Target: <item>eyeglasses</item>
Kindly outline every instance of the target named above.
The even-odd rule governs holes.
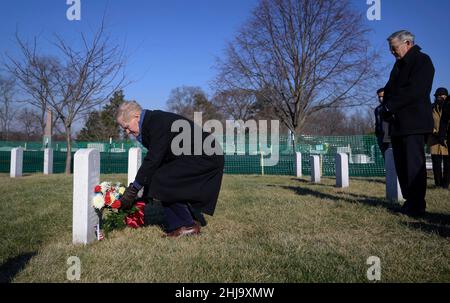
[[[400,43],[395,45],[391,44],[390,43],[390,47],[389,45],[391,51],[396,50],[402,45],[408,42],[408,40],[404,40],[404,41]]]

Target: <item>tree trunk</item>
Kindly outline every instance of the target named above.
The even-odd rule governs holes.
[[[72,158],[71,149],[71,129],[70,125],[65,127],[66,133],[67,152],[66,159],[65,174],[68,175],[72,174],[71,173],[71,162]]]

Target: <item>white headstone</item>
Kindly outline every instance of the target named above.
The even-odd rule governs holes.
[[[311,181],[314,183],[320,183],[321,179],[320,164],[320,157],[317,155],[312,155],[311,157],[310,155],[311,174]]]
[[[142,161],[142,152],[140,148],[131,148],[129,149],[128,162],[128,183],[127,185],[131,183],[135,180],[137,173],[141,165]]]
[[[46,148],[44,151],[44,166],[43,171],[45,175],[53,174],[53,149],[51,148]]]
[[[100,152],[95,149],[81,149],[75,153],[74,161],[73,188],[73,244],[88,244],[96,240],[96,227],[98,223],[98,217],[92,205],[92,201],[94,194],[94,189],[96,185],[100,183]]]
[[[13,148],[11,151],[10,173],[10,177],[12,178],[21,177],[23,172],[23,151],[22,147],[17,147],[19,148]]]
[[[385,159],[386,181],[386,199],[394,202],[398,202],[403,200],[401,189],[398,181],[392,148],[388,148],[385,153]]]
[[[302,177],[302,154],[300,152],[296,152],[296,173],[297,177]]]
[[[349,163],[348,155],[345,153],[337,153],[335,158],[336,166],[335,168],[336,172],[336,186],[340,188],[345,188],[349,186],[349,170],[348,161]]]

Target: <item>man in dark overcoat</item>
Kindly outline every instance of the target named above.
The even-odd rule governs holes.
[[[144,110],[137,102],[125,102],[119,107],[116,118],[118,123],[128,135],[133,135],[148,151],[136,176],[134,182],[129,185],[121,199],[122,208],[130,208],[142,186],[148,190],[148,197],[161,201],[166,217],[167,224],[165,237],[178,237],[188,235],[195,235],[200,233],[200,225],[207,225],[202,214],[203,213],[213,216],[215,210],[221,185],[224,166],[224,157],[219,144],[216,140],[210,141],[215,149],[206,151],[203,144],[210,134],[204,131],[190,120],[177,114],[156,110]],[[188,132],[184,139],[190,139],[173,144],[174,138],[180,138],[184,130]],[[193,135],[199,134],[200,140]]]
[[[419,216],[424,214],[426,207],[425,201],[427,182],[426,162],[424,149],[427,137],[433,131],[432,105],[430,97],[435,71],[432,61],[429,56],[421,52],[421,48],[415,44],[415,38],[412,33],[402,30],[391,35],[388,39],[391,52],[395,57],[396,61],[390,75],[389,80],[385,87],[385,96],[383,114],[384,119],[390,123],[391,139],[397,173],[403,196],[406,200],[402,208],[402,212],[411,216]]]
[[[378,100],[380,104],[376,107],[374,111],[375,121],[375,134],[377,138],[377,142],[382,155],[384,159],[386,150],[390,147],[389,124],[381,118],[381,113],[383,109],[384,95],[384,88],[380,88],[382,89],[377,90],[377,94]]]

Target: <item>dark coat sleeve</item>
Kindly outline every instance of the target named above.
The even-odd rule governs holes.
[[[450,119],[450,108],[449,101],[446,101],[446,103],[443,108],[442,112],[441,121],[440,119],[439,133],[438,135],[441,140],[445,140],[449,134],[448,131]]]
[[[149,185],[155,172],[160,166],[165,157],[169,151],[171,143],[171,138],[170,123],[165,119],[159,119],[156,121],[150,121],[147,127],[143,128],[143,135],[147,136],[149,142],[147,147],[148,151],[139,169],[135,179],[140,185],[145,186]]]
[[[375,121],[375,133],[377,137],[383,137],[384,135],[382,124],[383,121],[382,121],[380,113],[381,109],[381,106],[377,106],[374,111]]]
[[[432,87],[435,70],[431,60],[429,56],[423,55],[418,61],[412,69],[407,85],[400,87],[395,94],[390,96],[386,101],[386,106],[392,113],[396,113],[404,108],[414,104],[421,103],[429,98],[429,88]],[[390,83],[387,83],[387,89],[389,90]]]

